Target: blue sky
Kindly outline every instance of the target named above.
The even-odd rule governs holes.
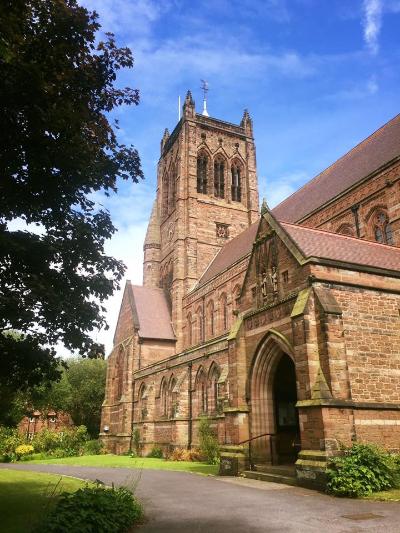
[[[188,88],[192,90],[197,109],[201,110],[200,78],[209,81],[208,109],[211,116],[236,123],[240,121],[244,108],[248,108],[254,123],[260,193],[272,207],[326,167],[400,111],[400,0],[81,0],[82,5],[97,11],[104,31],[113,31],[120,46],[130,46],[135,58],[135,69],[120,73],[118,83],[140,89],[141,104],[134,108],[124,107],[116,111],[121,124],[120,137],[123,142],[135,145],[139,150],[146,179],[138,185],[122,183],[116,196],[101,201],[110,211],[119,232],[108,244],[107,251],[124,260],[128,268],[126,278],[141,284],[143,237],[155,192],[156,172],[161,137],[165,127],[173,130],[178,118],[178,95],[183,99]],[[96,336],[110,349],[121,296],[117,293],[107,304],[107,315],[111,329]]]

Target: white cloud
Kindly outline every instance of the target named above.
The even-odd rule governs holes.
[[[289,174],[285,174],[277,178],[269,179],[270,178],[259,177],[259,182],[260,204],[263,198],[265,198],[269,207],[273,208],[293,193],[310,178],[305,171],[297,171]]]
[[[379,43],[378,41],[382,23],[382,11],[383,9],[382,0],[364,0],[363,5],[363,20],[362,22],[365,42],[368,48],[373,55],[377,55],[379,48]]]

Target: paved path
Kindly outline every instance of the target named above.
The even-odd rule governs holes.
[[[143,503],[147,519],[146,523],[139,527],[138,533],[178,533],[182,532],[197,533],[296,533],[367,532],[400,533],[400,502],[373,502],[336,498],[301,488],[238,478],[216,478],[181,472],[113,468],[79,467],[55,465],[2,464],[0,468],[9,468],[63,474],[91,480],[99,479],[107,484],[130,485],[141,476],[136,489],[137,498]]]

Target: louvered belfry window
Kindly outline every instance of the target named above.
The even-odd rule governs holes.
[[[224,173],[225,167],[223,159],[217,159],[214,163],[214,195],[218,198],[225,198],[225,192]]]
[[[197,159],[197,192],[204,194],[207,194],[207,177],[208,157],[204,154],[200,154]]]

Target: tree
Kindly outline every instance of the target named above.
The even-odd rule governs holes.
[[[23,390],[61,374],[53,345],[59,342],[81,354],[94,353],[89,332],[106,326],[103,303],[117,288],[124,272],[124,264],[104,254],[104,242],[116,231],[108,212],[96,204],[93,193],[110,194],[117,191],[117,178],[137,181],[143,177],[138,154],[134,147],[121,144],[116,137],[117,121],[112,122],[108,114],[117,106],[139,104],[138,90],[115,87],[118,69],[133,67],[133,57],[129,48],[118,48],[112,34],[106,34],[105,40],[96,43],[99,25],[97,14],[89,12],[74,0],[3,0],[0,13],[0,281],[0,383]],[[2,334],[12,329],[22,333],[19,339]],[[16,219],[29,225],[23,230],[14,228]]]
[[[63,411],[70,414],[75,425],[85,425],[90,435],[97,439],[99,433],[102,403],[104,399],[107,363],[103,358],[94,359],[86,358],[74,358],[68,360],[64,366],[60,368],[61,378],[50,383],[46,382],[15,394],[10,397],[10,407],[8,413],[0,413],[0,423],[8,421],[10,425],[16,425],[23,417],[36,409],[43,412],[54,411]],[[4,416],[8,418],[3,420]]]

